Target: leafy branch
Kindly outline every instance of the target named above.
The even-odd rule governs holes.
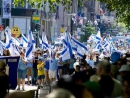
[[[64,10],[68,10],[67,9],[69,10],[73,3],[73,0],[30,0],[26,0],[26,2],[32,6],[33,9],[37,3],[37,7],[39,10],[42,6],[43,9],[45,9],[46,2],[48,1],[49,3],[49,5],[50,11],[55,12],[56,10],[55,9],[58,4],[62,4],[64,6]],[[18,6],[18,4],[21,4],[24,8],[25,4],[25,1],[24,0],[14,0],[13,4],[16,6]],[[78,4],[79,6],[83,6],[83,4],[85,0],[78,0]]]
[[[111,11],[115,11],[116,9],[117,22],[121,22],[125,23],[128,28],[130,24],[130,10],[129,12],[130,8],[130,0],[97,0],[99,1],[106,4],[106,8],[110,10]]]

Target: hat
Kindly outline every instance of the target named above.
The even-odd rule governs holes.
[[[43,57],[42,57],[38,57],[38,60],[41,60],[43,63],[44,59]]]
[[[130,71],[130,67],[127,65],[122,65],[120,69],[119,68],[119,72],[126,71]]]
[[[86,85],[88,89],[94,91],[100,91],[101,89],[101,87],[99,83],[90,81],[88,81],[84,83],[85,87]]]

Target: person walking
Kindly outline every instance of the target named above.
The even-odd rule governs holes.
[[[28,85],[30,85],[30,76],[32,79],[31,75],[32,77],[32,67],[33,63],[32,59],[27,59],[27,65],[28,69],[27,67],[27,73]]]
[[[27,70],[27,66],[26,65],[27,63],[24,57],[25,56],[23,52],[20,53],[20,58],[18,66],[18,86],[17,90],[20,90],[21,79],[22,81],[22,90],[24,90],[25,81]]]
[[[44,60],[45,64],[44,69],[45,78],[45,82],[48,86],[49,82],[49,71],[50,59],[46,53],[44,55]]]
[[[32,85],[36,85],[37,77],[37,70],[38,58],[38,53],[36,52],[35,51],[33,61],[32,74]]]
[[[57,63],[58,69],[59,77],[60,79],[62,77],[62,73],[63,65],[59,63],[63,60],[62,59],[60,56],[60,53],[57,53],[58,65]]]
[[[56,71],[57,73],[57,67],[58,61],[55,57],[56,53],[53,53],[52,57],[50,61],[51,63],[49,67],[49,78],[51,82],[55,81],[56,79],[56,73],[57,75]]]
[[[37,71],[38,69],[38,85],[41,85],[42,86],[44,82],[45,75],[44,74],[44,65],[45,65],[43,57],[39,57],[38,60]]]

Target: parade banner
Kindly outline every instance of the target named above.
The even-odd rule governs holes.
[[[16,89],[17,85],[17,70],[20,57],[21,56],[12,56],[14,57],[10,56],[0,56],[0,60],[4,60],[5,61],[7,65],[6,70],[6,72],[9,76],[10,89]],[[8,71],[8,72],[7,73],[7,71]]]
[[[4,19],[8,19],[11,18],[11,0],[3,0],[2,4],[3,2],[3,17]]]

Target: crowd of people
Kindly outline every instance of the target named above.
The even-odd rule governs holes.
[[[95,53],[94,53],[90,55],[85,55],[81,58],[78,58],[73,54],[72,58],[68,60],[62,61],[62,59],[59,51],[54,51],[52,52],[52,56],[50,59],[48,51],[43,51],[40,49],[38,49],[33,52],[34,55],[32,59],[24,59],[25,55],[23,51],[21,51],[20,56],[20,58],[18,68],[18,85],[17,90],[25,90],[24,85],[25,87],[25,78],[27,78],[28,79],[27,84],[30,85],[37,85],[41,87],[45,85],[49,85],[53,86],[53,90],[50,94],[45,97],[48,98],[59,98],[130,98],[130,77],[129,79],[130,73],[130,54],[128,53],[127,53],[120,58],[117,62],[113,63],[112,62],[110,58],[111,57],[105,57],[104,59],[100,60],[99,58],[99,54]],[[0,63],[0,75],[5,76],[7,77],[5,79],[4,79],[0,77],[0,84],[4,84],[3,83],[2,81],[8,81],[7,76],[2,73],[5,73],[5,68],[6,64],[2,63]],[[8,88],[9,90],[9,84],[6,82],[4,82],[6,86],[5,89],[7,91]],[[1,93],[5,90],[1,90],[1,89],[4,89],[4,87],[0,88]],[[22,89],[20,88],[21,82],[22,79]],[[60,93],[64,91],[64,96]],[[6,54],[10,55],[9,54],[6,50],[5,53]],[[2,96],[6,95],[5,92],[3,93],[4,95]],[[4,98],[5,97],[0,97],[0,98]],[[30,82],[30,78],[31,76],[31,80]],[[54,84],[52,83],[55,82]]]

